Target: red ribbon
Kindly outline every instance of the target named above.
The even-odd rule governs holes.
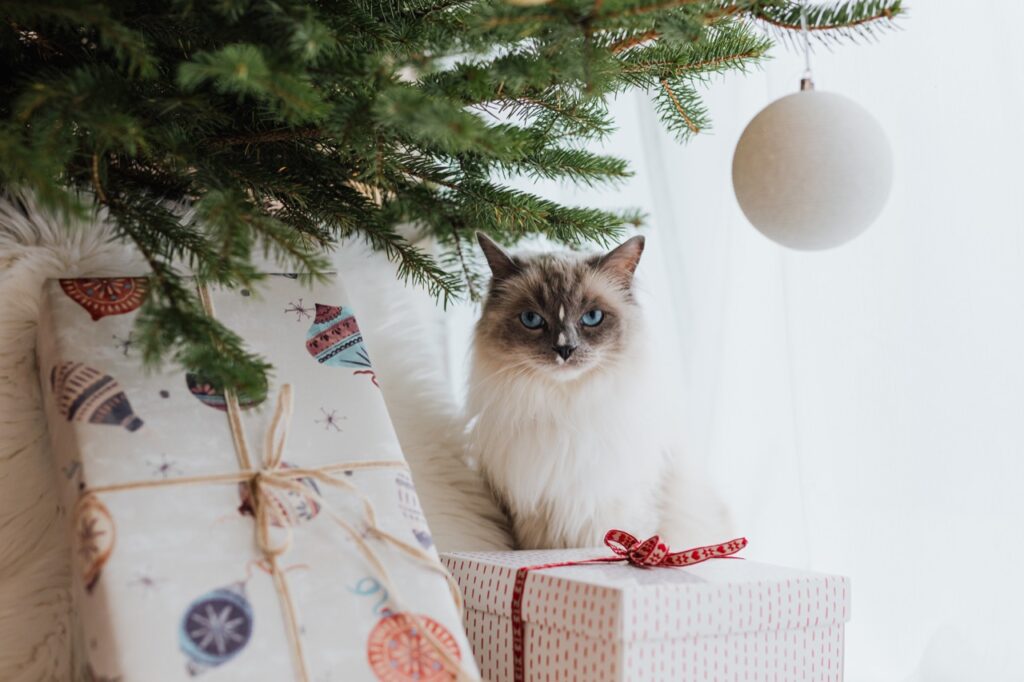
[[[527,576],[533,570],[598,563],[627,562],[639,568],[691,566],[714,558],[729,558],[747,546],[747,538],[739,538],[721,544],[704,546],[671,553],[668,546],[656,535],[642,542],[631,534],[621,530],[612,529],[606,533],[604,542],[614,552],[615,556],[521,567],[517,570],[512,597],[511,612],[513,637],[514,682],[525,682],[525,625],[523,619],[523,598]]]
[[[669,552],[668,546],[656,535],[643,542],[627,532],[613,529],[607,532],[604,543],[618,555],[614,560],[618,561],[625,560],[637,567],[679,567],[697,564],[709,559],[727,557],[735,554],[747,546],[747,538],[738,538],[722,544],[699,547],[673,553]]]

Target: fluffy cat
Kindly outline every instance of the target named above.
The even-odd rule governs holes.
[[[683,476],[679,460],[672,456],[667,426],[672,421],[666,406],[657,404],[657,358],[648,350],[642,312],[633,293],[633,277],[644,247],[644,237],[634,237],[608,253],[590,256],[572,254],[510,255],[483,233],[477,236],[493,274],[475,334],[467,404],[470,447],[495,494],[508,510],[520,548],[558,548],[600,545],[606,531],[617,527],[644,538],[657,532],[676,547],[720,540],[709,536],[730,526],[724,508],[708,487],[697,483],[700,477]]]

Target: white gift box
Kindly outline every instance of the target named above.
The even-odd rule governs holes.
[[[120,278],[50,281],[44,294],[38,352],[44,399],[58,472],[57,478],[74,549],[72,594],[78,644],[78,680],[216,680],[447,682],[458,664],[464,677],[476,678],[475,665],[373,371],[368,351],[343,289],[337,281],[307,287],[291,276],[272,276],[257,290],[214,290],[206,299],[219,318],[276,368],[267,397],[238,395],[238,408],[205,381],[169,363],[161,372],[145,372],[135,351],[131,328],[149,287],[145,279]],[[279,465],[264,450],[264,434],[276,424],[283,429],[288,395],[294,404]],[[240,455],[239,441],[248,441],[248,458]],[[256,525],[268,531],[257,542]]]
[[[465,597],[465,626],[482,675],[492,682],[558,681],[603,682],[617,681],[784,682],[837,682],[843,678],[844,627],[850,612],[850,586],[848,578],[768,565],[734,558],[715,559],[686,568],[640,568],[625,564],[602,563],[529,570],[523,582],[522,568],[610,556],[605,549],[504,552],[456,552],[442,555],[442,560],[455,577]],[[513,612],[521,598],[522,671],[517,681]],[[517,572],[520,576],[520,590],[516,589]]]

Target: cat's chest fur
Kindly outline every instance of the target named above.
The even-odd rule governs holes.
[[[657,411],[649,397],[649,372],[638,362],[623,365],[577,382],[554,383],[527,376],[507,377],[478,364],[474,368],[468,404],[472,421],[470,433],[474,453],[493,488],[509,508],[521,547],[599,546],[606,531],[615,526],[646,535],[653,533],[658,525],[658,499],[665,458]]]

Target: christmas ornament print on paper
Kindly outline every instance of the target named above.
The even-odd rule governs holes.
[[[223,412],[227,410],[225,394],[205,378],[193,373],[187,373],[185,378],[189,392],[203,404]],[[254,396],[256,395],[242,393],[237,395],[238,405],[243,409],[251,408],[260,404],[264,401],[265,395]]]
[[[93,494],[82,499],[77,510],[75,521],[75,552],[80,562],[83,582],[87,593],[91,593],[99,579],[101,571],[113,552],[115,541],[115,524],[112,516],[106,506]]]
[[[378,385],[363,341],[363,337],[352,310],[343,306],[335,306],[316,303],[314,320],[307,333],[306,349],[321,364],[332,366],[361,368],[352,374],[367,374],[376,386]]]
[[[412,527],[412,532],[418,543],[425,549],[430,549],[433,545],[433,540],[426,523],[426,519],[424,515],[411,477],[405,473],[399,473],[395,479],[399,507],[403,515],[410,523]]]
[[[380,682],[445,682],[455,679],[452,673],[445,669],[444,658],[436,646],[440,645],[456,662],[462,659],[457,642],[449,631],[431,618],[421,615],[415,620],[404,613],[395,613],[388,605],[389,593],[377,579],[370,575],[359,580],[354,587],[348,588],[351,593],[372,600],[368,603],[374,615],[381,617],[369,634],[367,645],[367,657],[372,671]],[[419,629],[421,625],[428,630],[434,642],[423,636]]]
[[[212,590],[196,599],[187,608],[179,625],[179,646],[187,658],[186,668],[190,675],[194,676],[229,661],[244,649],[252,636],[254,617],[253,610],[246,594],[244,581]]]
[[[392,610],[387,605],[389,596],[387,591],[375,577],[367,576],[360,579],[356,584],[354,588],[348,588],[351,593],[361,596],[369,597],[374,600],[372,610],[375,615],[381,617],[385,617],[392,614]]]
[[[370,633],[367,646],[367,657],[373,672],[381,682],[445,682],[456,679],[445,667],[444,660],[433,644],[420,631],[416,622],[405,614],[397,613],[382,618]],[[423,626],[455,661],[461,660],[459,648],[454,638],[448,630],[431,618],[421,615],[417,618]]]
[[[148,288],[148,279],[135,277],[116,278],[59,279],[62,290],[73,300],[88,311],[94,321],[110,315],[124,314],[138,309],[144,301]]]
[[[134,414],[126,396],[114,378],[80,362],[65,361],[53,366],[50,375],[50,386],[57,402],[58,412],[68,420],[97,424],[124,426],[128,431],[135,431],[143,425],[143,421]]]

